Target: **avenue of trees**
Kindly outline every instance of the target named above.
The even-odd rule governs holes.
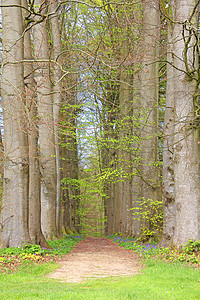
[[[65,233],[78,232],[100,236],[119,233],[146,240],[155,238],[165,244],[180,246],[190,239],[200,239],[200,104],[199,96],[200,72],[200,0],[126,0],[121,1],[87,0],[83,1],[41,0],[1,0],[2,31],[1,82],[1,107],[3,124],[1,129],[0,148],[2,191],[0,226],[0,247],[14,247],[28,242],[47,246],[46,240],[58,237]]]

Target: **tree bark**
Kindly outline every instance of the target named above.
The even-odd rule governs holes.
[[[195,118],[195,103],[194,99],[195,93],[195,80],[190,80],[188,76],[183,71],[187,71],[186,64],[188,63],[188,68],[193,68],[192,64],[195,53],[193,53],[194,41],[193,36],[188,44],[187,59],[184,55],[187,46],[186,42],[190,32],[183,28],[183,23],[190,18],[196,2],[192,0],[185,0],[181,1],[174,1],[175,13],[175,19],[173,35],[174,71],[174,84],[177,86],[174,92],[175,120],[174,135],[173,160],[174,164],[175,198],[175,209],[176,219],[175,232],[173,238],[173,242],[178,246],[186,243],[190,238],[195,240],[200,238],[200,221],[199,217],[200,211],[200,206],[199,163],[199,156],[200,152],[199,145],[199,126],[197,129],[193,126]],[[197,26],[197,13],[195,13],[191,22]],[[185,43],[183,37],[183,32],[186,37]]]
[[[158,92],[159,82],[158,75],[159,31],[159,11],[158,0],[144,0],[143,3],[143,52],[141,78],[141,173],[143,181],[142,188],[142,196],[147,206],[147,210],[151,211],[148,202],[152,200],[154,201],[158,199],[159,180],[158,171],[155,165],[158,160]],[[150,225],[149,220],[144,220],[144,228],[150,229]]]
[[[56,225],[58,234],[60,235],[62,231],[61,218],[61,175],[60,148],[59,144],[60,140],[59,124],[60,120],[60,111],[62,100],[62,83],[61,79],[62,75],[61,67],[62,63],[61,54],[62,49],[60,33],[58,17],[58,13],[54,13],[56,14],[50,19],[51,23],[51,27],[53,46],[53,57],[54,61],[53,70],[53,107],[54,129],[55,146],[56,162],[56,172],[57,176],[56,193]],[[51,2],[50,8],[50,12],[55,12],[57,7],[57,1],[55,2]]]
[[[78,180],[78,153],[76,135],[76,120],[77,118],[75,104],[76,106],[76,91],[74,90],[71,94],[70,98],[68,101],[70,104],[68,108],[66,107],[66,111],[67,115],[66,116],[68,127],[65,138],[66,148],[65,157],[67,164],[66,172],[65,176],[76,181],[71,183],[69,181],[68,188],[68,201],[67,205],[68,209],[68,229],[73,232],[80,232],[80,221],[78,212],[80,199],[80,190]]]
[[[133,142],[132,131],[132,86],[132,74],[131,76],[126,69],[121,75],[120,81],[121,81],[119,92],[119,112],[120,118],[118,122],[118,137],[119,141],[118,160],[118,169],[120,174],[118,183],[117,184],[116,205],[117,207],[116,224],[118,224],[118,232],[129,235],[131,234],[132,224],[132,210],[131,212],[132,204],[132,178],[131,174],[132,168],[132,161],[131,163],[132,155]]]
[[[21,6],[21,0],[2,0],[1,5],[10,5],[10,7],[2,7],[2,20],[3,30],[2,34],[3,46],[2,83],[2,96],[3,108],[4,130],[4,141],[5,161],[4,170],[3,199],[0,226],[0,247],[15,247],[19,246],[24,242],[29,242],[30,239],[28,231],[28,174],[29,170],[28,165],[28,149],[25,113],[24,88],[24,82],[23,63],[17,63],[23,61],[22,24],[22,15],[21,8],[13,5]]]
[[[33,59],[32,54],[30,31],[27,31],[24,36],[24,58],[26,62],[24,64],[24,74],[25,86],[26,104],[28,141],[29,153],[29,232],[32,243],[38,244],[44,247],[49,247],[42,233],[41,228],[41,203],[40,199],[41,191],[41,179],[39,167],[38,135],[38,131],[37,124],[38,123],[37,112],[36,85],[33,74],[33,66],[31,60]],[[26,0],[22,0],[22,5],[28,8]],[[27,15],[27,12],[23,10],[23,15],[24,19]],[[25,28],[25,21],[24,23],[24,30]],[[30,62],[27,61],[30,60]]]
[[[171,243],[174,235],[175,227],[175,201],[174,178],[173,151],[174,143],[174,106],[175,79],[174,76],[174,58],[172,52],[173,51],[172,34],[174,25],[169,23],[168,26],[168,36],[167,59],[167,77],[166,98],[166,102],[164,122],[164,127],[163,150],[163,222],[163,230],[162,243],[166,245]]]
[[[136,63],[136,67],[138,71],[134,74],[132,82],[133,88],[132,95],[133,119],[133,123],[132,127],[133,131],[133,135],[136,139],[134,143],[134,151],[132,154],[132,175],[133,173],[132,182],[132,228],[131,232],[134,237],[139,237],[141,232],[142,218],[141,214],[142,192],[142,183],[143,185],[142,179],[140,175],[141,169],[140,171],[141,148],[141,126],[140,122],[141,114],[141,87],[140,68]]]
[[[107,85],[105,91],[105,95],[106,101],[102,101],[102,114],[101,121],[103,125],[102,128],[102,143],[100,144],[101,150],[101,172],[105,174],[108,172],[109,173],[108,178],[105,178],[103,184],[103,188],[105,196],[103,197],[104,207],[104,216],[106,219],[105,224],[105,234],[111,234],[119,232],[119,226],[120,220],[118,217],[119,215],[117,194],[118,190],[117,177],[115,173],[117,170],[117,151],[115,142],[118,138],[117,127],[119,107],[119,85],[114,85],[111,80],[111,83]]]
[[[46,25],[46,19],[41,23],[36,24],[33,29],[34,46],[36,65],[35,76],[35,80],[37,84],[38,111],[39,123],[39,135],[40,157],[40,170],[42,178],[41,185],[41,216],[42,230],[45,238],[50,239],[56,234],[56,172],[55,149],[54,127],[53,116],[53,106],[52,93],[49,68],[50,70],[49,61],[48,38]],[[35,3],[41,10],[43,13],[43,7],[44,1],[36,0]],[[37,22],[37,17],[35,17],[35,18]]]

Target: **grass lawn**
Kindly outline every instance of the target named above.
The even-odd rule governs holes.
[[[182,299],[187,300],[196,299],[200,299],[200,270],[189,266],[185,266],[179,262],[166,263],[150,259],[145,262],[146,266],[138,275],[131,277],[118,277],[90,280],[80,284],[63,283],[52,279],[47,278],[43,275],[49,273],[57,267],[56,263],[40,264],[42,265],[29,264],[21,266],[21,270],[17,272],[8,274],[0,273],[0,299],[74,299],[72,300],[85,299],[89,300],[98,299],[145,299]]]

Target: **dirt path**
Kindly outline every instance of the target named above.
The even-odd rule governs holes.
[[[105,238],[89,238],[89,237],[82,241],[77,245],[70,254],[64,256],[60,262],[61,267],[47,277],[61,280],[65,282],[80,282],[86,279],[91,278],[96,278],[114,276],[129,276],[138,273],[141,267],[138,263],[138,259],[136,255],[130,250],[126,250],[121,248],[116,244],[114,244],[109,240]]]

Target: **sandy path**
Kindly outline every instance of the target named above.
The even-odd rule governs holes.
[[[86,238],[85,240],[76,245],[76,246],[70,254],[63,256],[62,260],[58,263],[62,266],[52,273],[48,275],[48,277],[61,280],[65,282],[80,282],[89,278],[95,278],[115,276],[129,276],[138,273],[141,267],[138,263],[138,257],[130,250],[126,250],[121,248],[116,244],[114,244],[109,240],[105,238]]]

